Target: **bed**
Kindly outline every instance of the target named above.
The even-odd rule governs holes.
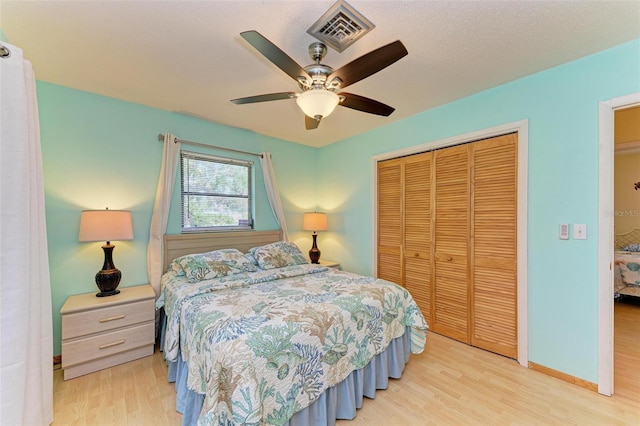
[[[309,263],[294,244],[282,241],[278,231],[240,231],[227,233],[165,236],[165,272],[157,307],[164,311],[161,344],[168,367],[168,379],[176,384],[176,409],[183,414],[182,424],[250,424],[303,425],[334,424],[336,419],[353,419],[365,396],[373,399],[376,389],[386,389],[389,378],[400,378],[411,353],[422,353],[426,342],[427,323],[409,292],[394,283]]]
[[[628,297],[640,298],[640,229],[634,229],[632,231],[616,235],[616,247],[614,253],[614,261],[615,267],[614,274],[615,278],[614,283],[614,295],[616,299]]]

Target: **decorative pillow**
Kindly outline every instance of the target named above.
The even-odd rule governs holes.
[[[253,263],[238,250],[234,249],[223,249],[205,253],[186,255],[173,260],[172,267],[175,271],[177,266],[183,270],[189,282],[196,282],[204,280],[246,272],[256,272],[257,266]]]
[[[249,260],[249,261],[257,267],[259,266],[257,261],[252,252],[248,252],[243,255]]]
[[[627,285],[633,285],[640,286],[640,263],[632,262],[627,262],[623,266],[622,264],[620,269],[622,274],[623,282]]]
[[[630,244],[626,246],[621,248],[622,251],[636,252],[640,252],[640,244]]]
[[[252,248],[249,252],[254,256],[260,268],[266,270],[309,263],[298,247],[294,244],[290,242],[281,241],[278,242],[259,247]]]
[[[177,262],[175,261],[178,259],[174,259],[168,267],[166,272],[174,272],[179,276],[184,276],[185,274],[183,270],[181,265]]]

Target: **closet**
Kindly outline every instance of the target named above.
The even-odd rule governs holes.
[[[377,202],[378,234],[377,257],[378,277],[401,284],[410,291],[433,331],[466,343],[513,358],[517,358],[516,260],[517,206],[517,134],[510,134],[437,150],[378,162]]]

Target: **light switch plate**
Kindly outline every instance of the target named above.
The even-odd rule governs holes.
[[[568,240],[569,238],[569,224],[560,224],[559,227],[559,234],[558,238],[562,240]]]
[[[587,238],[587,225],[585,224],[575,224],[573,228],[573,238],[577,240],[586,240]]]

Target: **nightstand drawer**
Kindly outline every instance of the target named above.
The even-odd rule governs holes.
[[[145,300],[137,302],[119,305],[101,309],[75,313],[62,316],[62,329],[63,333],[62,338],[64,340],[106,331],[148,321],[154,320],[154,300]]]
[[[155,321],[151,321],[147,323],[124,329],[62,343],[62,368],[74,365],[123,352],[145,345],[154,344]]]

